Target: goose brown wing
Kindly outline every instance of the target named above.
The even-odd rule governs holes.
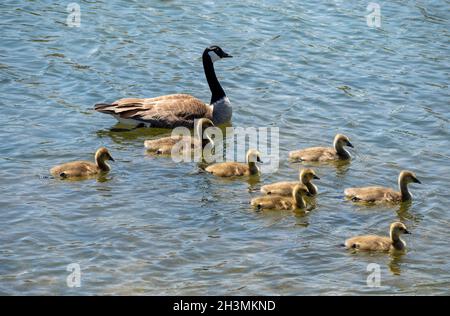
[[[153,127],[173,128],[179,126],[192,127],[195,119],[206,117],[211,118],[212,114],[210,107],[198,99],[192,96],[184,94],[175,94],[160,97],[139,99],[137,98],[129,98],[121,99],[111,104],[97,104],[94,109],[100,112],[118,116],[124,119],[129,119],[149,124]]]

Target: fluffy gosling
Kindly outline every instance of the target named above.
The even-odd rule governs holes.
[[[306,204],[303,197],[309,194],[308,188],[303,184],[297,183],[294,187],[291,192],[291,197],[289,197],[278,195],[267,195],[254,198],[251,201],[251,205],[255,208],[262,210],[268,209],[277,210],[289,210],[302,209],[306,208]]]
[[[213,141],[208,133],[203,133],[206,128],[215,126],[213,122],[209,119],[205,118],[202,118],[197,121],[195,126],[196,134],[195,136],[188,136],[176,135],[154,139],[144,141],[144,145],[148,152],[153,153],[160,155],[170,155],[174,146],[181,144],[180,149],[189,147],[192,150],[199,147],[204,148],[208,144],[214,145]]]
[[[260,191],[264,194],[270,195],[271,194],[285,196],[290,196],[293,189],[299,182],[293,181],[286,181],[282,182],[279,182],[262,186]],[[305,185],[308,189],[310,195],[312,196],[317,195],[318,191],[316,186],[311,182],[314,179],[321,180],[316,174],[314,170],[308,168],[306,169],[300,169],[299,178],[300,182]]]
[[[412,195],[408,189],[408,183],[421,183],[413,172],[404,170],[400,172],[398,179],[399,192],[389,188],[377,186],[364,187],[360,188],[347,188],[344,192],[345,196],[353,201],[358,202],[397,202],[408,201],[412,199]]]
[[[223,177],[241,176],[254,175],[258,175],[260,172],[258,167],[256,164],[257,162],[262,163],[259,152],[255,149],[249,149],[247,153],[246,158],[247,163],[232,162],[228,162],[216,163],[209,166],[204,170],[216,176]]]
[[[410,234],[406,227],[403,223],[399,222],[395,222],[390,225],[390,236],[388,237],[372,235],[358,236],[350,238],[345,241],[345,247],[348,249],[356,249],[366,251],[380,251],[399,250],[403,250],[406,246],[406,244],[400,237],[401,234]]]
[[[106,162],[107,160],[114,161],[108,150],[103,146],[96,151],[95,156],[95,162],[83,161],[76,161],[62,164],[54,167],[50,169],[50,172],[53,176],[63,178],[74,178],[87,177],[109,172],[111,167]]]
[[[353,147],[349,140],[347,136],[341,134],[337,134],[334,139],[333,147],[312,147],[304,149],[289,152],[289,159],[294,162],[303,161],[318,162],[322,162],[340,160],[346,160],[351,158],[350,153],[343,147],[346,146]]]

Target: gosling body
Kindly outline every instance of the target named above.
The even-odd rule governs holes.
[[[261,172],[256,164],[259,161],[261,164],[260,154],[256,149],[251,149],[247,152],[246,159],[247,163],[231,162],[227,162],[217,163],[209,166],[204,170],[216,176],[223,177],[242,176],[257,175]]]
[[[421,183],[413,172],[405,170],[399,173],[398,181],[399,191],[390,188],[378,186],[373,186],[357,188],[347,188],[344,192],[345,196],[355,202],[397,202],[408,201],[412,199],[412,195],[408,189],[408,183]]]
[[[262,210],[287,210],[304,209],[306,206],[306,204],[303,197],[309,194],[308,189],[304,184],[297,183],[291,191],[291,195],[290,197],[278,195],[267,195],[254,198],[251,201],[251,205],[255,208]]]
[[[114,160],[107,149],[102,147],[97,150],[95,157],[95,162],[83,161],[76,161],[62,164],[54,167],[50,169],[50,172],[53,176],[63,178],[77,178],[93,176],[103,173],[106,173],[110,171],[110,166],[106,162],[107,160],[114,161]]]
[[[389,237],[373,235],[368,235],[358,236],[350,238],[345,241],[345,247],[348,249],[355,249],[365,251],[378,251],[401,250],[405,250],[406,244],[400,237],[401,234],[410,234],[406,227],[403,223],[399,222],[395,222],[390,225],[390,235]]]
[[[154,139],[144,141],[144,145],[148,152],[158,154],[164,155],[168,155],[172,153],[174,146],[176,146],[180,151],[185,148],[190,148],[192,151],[196,148],[201,148],[209,144],[214,145],[213,140],[204,131],[206,128],[215,126],[211,120],[206,118],[202,118],[197,121],[195,129],[197,133],[193,136],[175,135]],[[202,136],[205,135],[205,138]]]
[[[341,134],[337,134],[334,139],[333,147],[312,147],[304,149],[289,152],[289,159],[295,162],[302,161],[319,162],[323,162],[339,160],[347,160],[351,158],[350,153],[343,146],[353,147],[348,137]]]

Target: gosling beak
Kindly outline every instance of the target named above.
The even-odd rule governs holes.
[[[347,146],[353,148],[355,147],[349,142],[347,142]]]
[[[404,232],[404,234],[411,234],[411,232],[405,229]]]
[[[416,178],[413,179],[414,183],[423,184],[420,182],[421,181]]]
[[[257,158],[257,162],[259,163],[263,163],[263,162],[259,156]]]
[[[224,58],[232,58],[233,56],[229,54],[224,52],[223,56],[221,57]]]
[[[320,178],[318,176],[314,175],[313,178],[314,179],[320,180]]]
[[[115,161],[112,156],[109,156],[109,160],[114,162]]]

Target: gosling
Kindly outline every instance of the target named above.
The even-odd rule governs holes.
[[[95,163],[87,161],[76,161],[58,165],[50,169],[50,172],[53,176],[63,178],[75,178],[88,177],[98,175],[102,173],[106,173],[110,171],[110,166],[106,162],[107,160],[114,161],[108,150],[103,146],[96,151],[95,156]]]
[[[268,195],[272,194],[284,196],[290,196],[294,187],[299,183],[294,181],[289,182],[288,180],[284,182],[279,182],[262,186],[261,188],[261,192]],[[321,180],[316,174],[314,170],[309,168],[307,169],[301,169],[299,174],[300,183],[304,184],[308,189],[310,195],[313,196],[317,195],[318,191],[316,186],[311,182],[314,179]]]
[[[154,153],[158,155],[167,155],[171,154],[174,146],[177,145],[183,145],[178,148],[180,149],[185,148],[189,148],[192,150],[195,148],[204,148],[206,145],[211,144],[211,146],[215,146],[213,141],[208,133],[202,133],[206,128],[215,126],[213,122],[209,119],[205,118],[200,118],[196,123],[195,129],[196,133],[195,137],[189,136],[175,135],[156,139],[148,140],[144,140],[144,145],[149,153]]]
[[[412,195],[408,189],[408,183],[417,183],[421,184],[414,173],[410,171],[401,171],[398,180],[398,184],[400,191],[396,191],[390,188],[376,186],[357,188],[347,188],[344,192],[345,196],[355,202],[395,202],[393,203],[408,201],[412,199]]]
[[[257,197],[251,200],[251,205],[255,208],[262,210],[270,209],[275,210],[289,210],[302,209],[306,208],[306,204],[303,197],[309,194],[308,188],[303,184],[297,183],[294,187],[291,192],[291,197],[289,197],[278,195],[269,195]]]
[[[398,250],[402,250],[406,248],[406,244],[400,237],[401,234],[410,234],[406,227],[403,223],[399,222],[395,222],[390,225],[390,237],[372,235],[358,236],[350,238],[345,241],[345,247],[348,249],[356,249],[366,251],[381,251]]]
[[[322,162],[340,160],[347,160],[351,158],[351,156],[344,146],[348,146],[354,148],[347,136],[341,134],[337,134],[334,139],[333,147],[313,147],[289,152],[289,159],[294,162],[304,161],[317,162]]]
[[[259,175],[260,171],[256,163],[262,163],[259,152],[255,149],[249,149],[247,153],[246,158],[247,164],[243,163],[235,162],[228,162],[216,163],[209,166],[204,170],[216,176],[223,177],[242,176],[255,175]]]

